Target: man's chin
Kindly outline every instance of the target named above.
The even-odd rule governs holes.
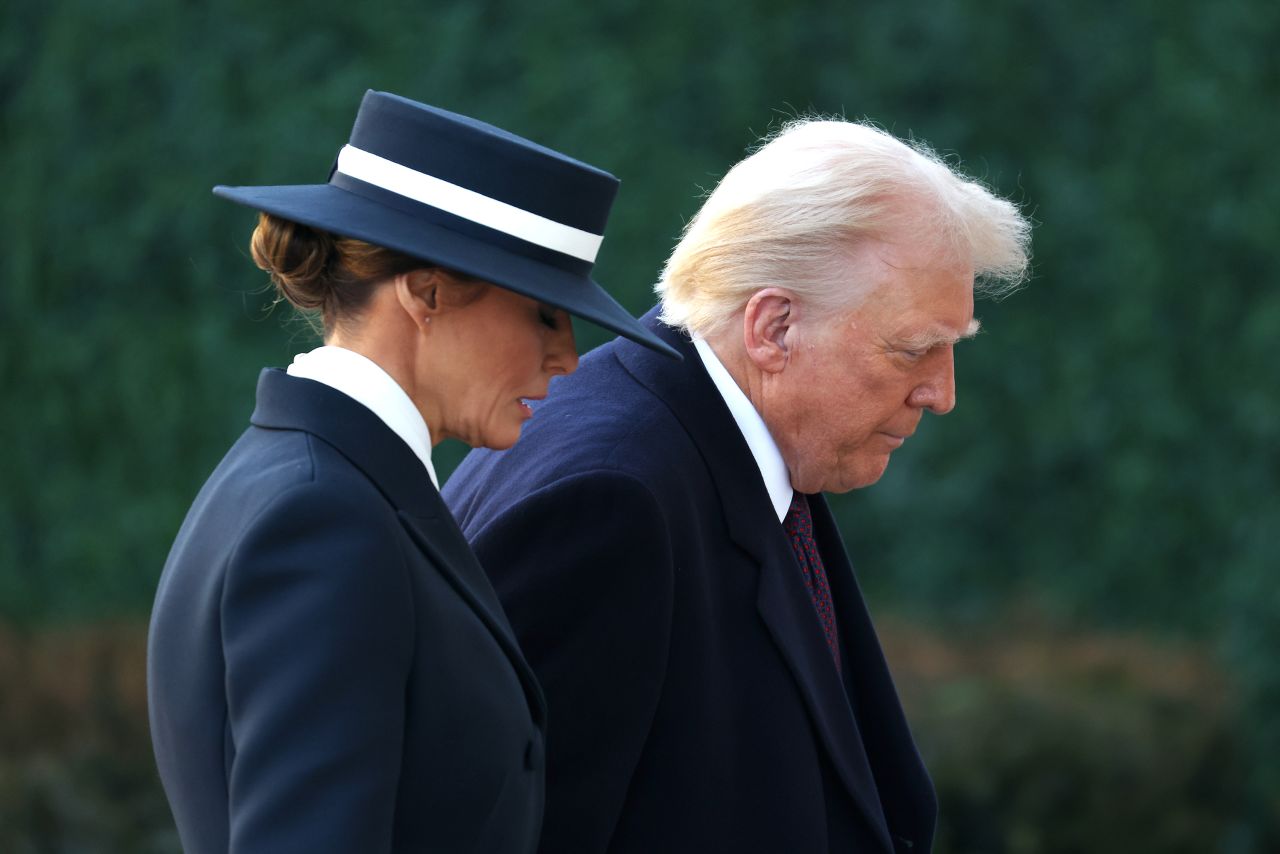
[[[887,453],[877,459],[865,460],[851,470],[825,472],[825,478],[799,482],[793,477],[792,486],[796,491],[811,494],[821,492],[841,494],[873,485],[881,479],[890,461]]]
[[[874,459],[864,461],[857,469],[849,473],[845,488],[838,490],[829,490],[835,492],[846,492],[871,486],[878,482],[883,476],[889,464],[890,454],[886,453]]]

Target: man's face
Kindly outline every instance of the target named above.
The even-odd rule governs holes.
[[[915,430],[926,408],[940,415],[950,411],[955,403],[953,344],[977,331],[973,316],[973,269],[939,252],[904,244],[877,243],[865,246],[853,257],[849,272],[876,286],[858,308],[824,318],[811,316],[801,306],[788,333],[790,354],[785,368],[767,382],[761,412],[788,466],[793,488],[806,493],[821,491],[841,493],[875,483],[886,469],[890,456]]]

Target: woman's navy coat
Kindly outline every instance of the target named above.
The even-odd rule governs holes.
[[[176,540],[162,577],[152,618],[148,670],[152,733],[160,773],[188,854],[211,852],[533,851],[543,807],[544,700],[486,578],[414,452],[365,406],[321,384],[268,369],[261,375],[252,425],[219,465],[197,498]]]

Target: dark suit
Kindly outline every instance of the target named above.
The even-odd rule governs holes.
[[[536,845],[543,803],[543,699],[488,583],[418,458],[380,419],[360,403],[319,383],[270,369],[261,375],[252,425],[209,478],[180,531],[160,581],[149,638],[148,680],[153,742],[162,778],[187,854],[207,852],[530,852]]]
[[[685,355],[680,365],[619,339],[585,357],[575,375],[557,380],[516,447],[505,453],[473,452],[449,481],[444,495],[490,576],[549,700],[547,807],[542,852],[921,852],[931,847],[936,810],[933,788],[921,763],[833,519],[822,497],[811,498],[816,535],[830,579],[843,647],[844,682],[837,674],[795,557],[745,441],[687,338],[658,324],[651,312],[645,323]]]

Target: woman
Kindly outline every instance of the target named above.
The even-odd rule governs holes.
[[[293,305],[321,312],[326,346],[298,357],[287,371],[263,370],[250,426],[205,484],[179,533],[162,576],[152,617],[148,670],[152,734],[160,772],[186,852],[533,851],[542,812],[544,706],[541,693],[515,642],[493,591],[438,495],[430,447],[448,436],[491,448],[510,447],[552,377],[575,370],[570,311],[656,349],[667,350],[589,278],[617,181],[612,176],[484,124],[388,94],[369,92],[327,185],[215,188],[215,193],[263,212],[252,240],[253,257]]]

